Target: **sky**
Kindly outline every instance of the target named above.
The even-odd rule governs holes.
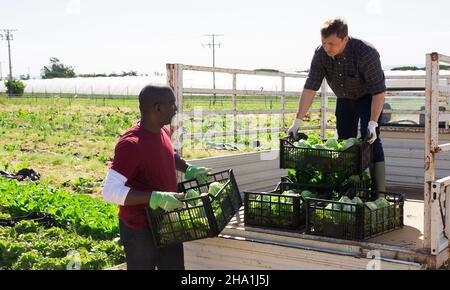
[[[179,63],[193,65],[212,66],[212,50],[204,45],[212,41],[207,34],[221,34],[215,41],[221,44],[216,50],[216,67],[248,69],[269,68],[289,72],[308,69],[315,49],[320,45],[320,27],[328,18],[341,17],[348,21],[350,35],[371,42],[380,53],[383,66],[425,64],[425,54],[434,51],[450,55],[450,0],[343,0],[339,1],[325,0],[306,1],[300,0],[183,0],[129,0],[125,1],[111,0],[0,0],[0,29],[18,29],[14,33],[14,39],[11,43],[13,75],[29,74],[38,77],[43,66],[48,65],[50,57],[57,57],[63,63],[74,67],[76,73],[107,73],[133,70],[143,73],[153,74],[157,72],[165,73],[165,63]],[[8,60],[7,41],[0,41],[0,61],[3,78],[8,74]]]

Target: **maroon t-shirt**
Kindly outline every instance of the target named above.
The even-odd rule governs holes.
[[[118,143],[115,148],[115,155],[112,163],[111,168],[127,178],[126,186],[139,191],[149,192],[156,191],[177,192],[177,183],[174,151],[168,128],[162,128],[159,133],[153,133],[140,128],[139,124],[136,124],[121,136]],[[119,217],[128,227],[135,229],[146,228],[148,225],[145,208],[148,204],[128,206],[120,206]]]

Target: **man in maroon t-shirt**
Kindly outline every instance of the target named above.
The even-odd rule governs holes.
[[[184,206],[178,199],[182,194],[177,193],[176,169],[185,173],[185,179],[202,178],[209,172],[209,168],[193,166],[187,163],[175,152],[170,138],[171,132],[164,126],[170,124],[177,111],[175,96],[169,87],[146,86],[139,94],[139,106],[141,114],[141,120],[125,132],[120,138],[115,149],[115,155],[104,184],[103,197],[105,201],[120,205],[119,218],[120,233],[126,256],[127,269],[184,269],[184,261],[183,244],[178,244],[159,249],[155,246],[146,216],[146,208],[150,205],[151,209],[161,208],[168,211]]]

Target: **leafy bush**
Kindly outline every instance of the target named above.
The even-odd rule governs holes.
[[[26,85],[20,80],[13,79],[11,80],[6,80],[5,82],[5,86],[7,89],[8,95],[22,96],[24,93],[24,92]]]

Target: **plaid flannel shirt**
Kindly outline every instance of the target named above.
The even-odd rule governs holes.
[[[317,49],[314,55],[308,77],[303,88],[318,91],[325,77],[330,87],[338,98],[343,98],[355,100],[368,94],[375,95],[386,91],[385,76],[381,66],[380,56],[376,49],[370,44],[355,38],[350,38],[342,54],[333,58],[328,56],[322,46]]]

